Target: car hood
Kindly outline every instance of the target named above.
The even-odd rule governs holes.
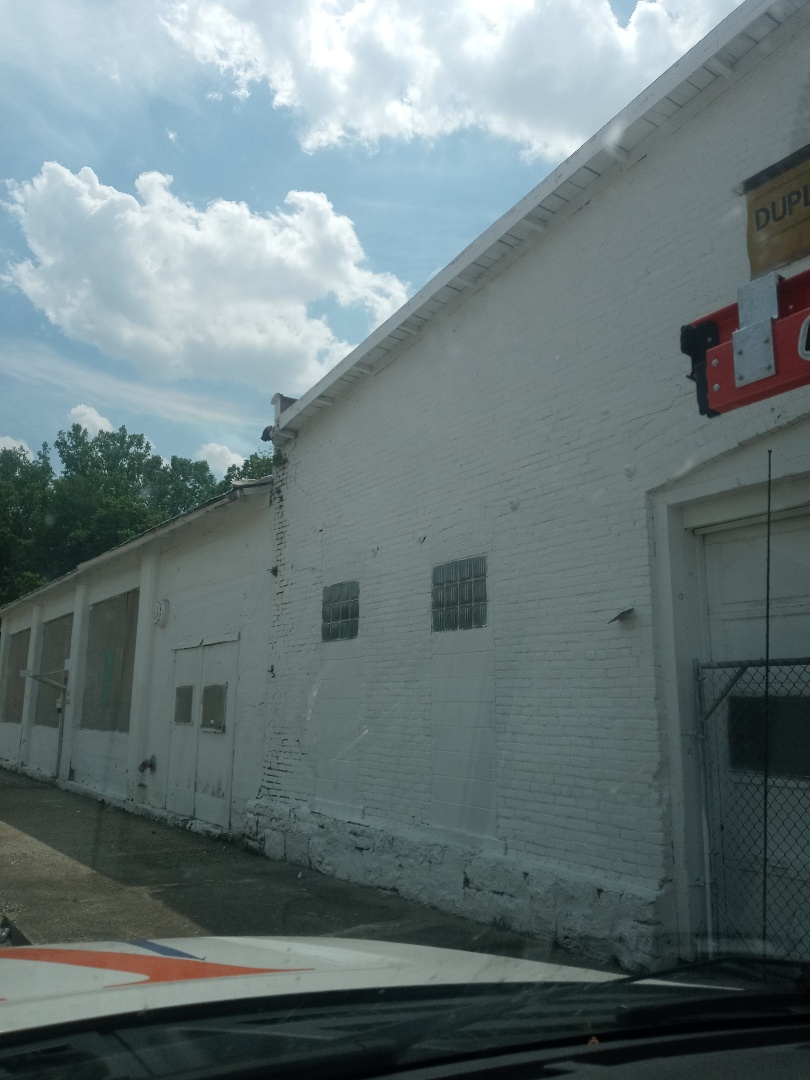
[[[590,983],[610,981],[620,976],[597,970],[445,949],[366,940],[254,937],[250,938],[202,937],[0,948],[0,1031],[9,1032],[165,1007],[258,997],[374,988],[507,982]]]

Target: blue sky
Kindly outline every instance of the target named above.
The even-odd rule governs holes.
[[[472,0],[183,0],[0,0],[0,282],[0,445],[38,446],[77,419],[93,431],[111,425],[145,433],[161,455],[206,456],[216,473],[256,448],[275,393],[300,394],[736,5],[735,0]]]

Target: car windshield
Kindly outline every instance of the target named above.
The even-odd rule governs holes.
[[[441,6],[397,0],[105,0],[0,2],[4,188],[0,201],[0,770],[0,1032],[39,1031],[35,1062],[63,1047],[60,1069],[91,1060],[104,1016],[124,1074],[225,1067],[245,1031],[243,1068],[269,1054],[280,1068],[360,1072],[637,1030],[805,1016],[810,910],[810,0],[450,0]],[[133,1015],[169,1025],[134,1034]]]

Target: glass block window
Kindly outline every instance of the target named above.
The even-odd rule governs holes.
[[[486,569],[486,555],[480,555],[444,563],[433,568],[431,609],[432,617],[432,631],[437,632],[486,626],[487,614]]]
[[[192,724],[193,714],[193,691],[194,689],[192,685],[183,685],[175,688],[175,700],[174,723],[177,724],[188,725]]]
[[[203,687],[202,698],[202,712],[200,726],[201,730],[220,732],[224,731],[225,723],[227,684],[211,684]]]
[[[354,580],[323,587],[321,641],[356,638],[358,634],[359,620],[359,582]]]

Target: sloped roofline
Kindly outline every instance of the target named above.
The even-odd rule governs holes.
[[[410,344],[430,319],[471,288],[486,280],[500,261],[538,238],[603,174],[619,175],[623,164],[633,162],[643,151],[643,144],[688,107],[688,115],[738,80],[767,51],[771,51],[810,9],[810,0],[746,0],[735,10],[470,245],[308,391],[295,401],[276,394],[276,425],[266,428],[262,438],[281,448]]]
[[[89,560],[82,562],[74,569],[0,608],[0,620],[18,607],[39,599],[47,592],[76,579],[99,566],[116,558],[122,557],[164,535],[190,524],[217,507],[233,502],[240,496],[254,494],[273,485],[272,475],[256,480],[234,480],[228,490],[181,514],[160,523]]]

